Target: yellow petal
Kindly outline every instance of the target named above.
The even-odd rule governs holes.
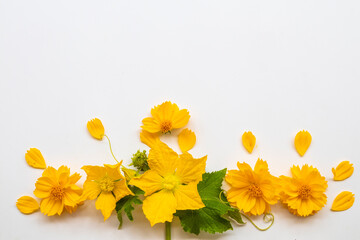
[[[147,196],[161,189],[162,189],[162,183],[163,179],[156,171],[152,170],[148,170],[143,174],[139,177],[132,178],[130,182],[129,183],[130,185],[134,185],[142,190],[146,193],[143,195]]]
[[[150,196],[147,197],[143,202],[143,211],[146,217],[150,222],[151,226],[152,226],[157,223],[164,223],[165,221],[172,222],[173,216],[173,215],[176,211],[176,207],[177,203],[173,193],[172,192],[172,191],[165,190],[161,190],[160,192],[155,193]]]
[[[309,147],[311,143],[312,139],[312,138],[309,132],[304,130],[303,131],[299,131],[295,137],[295,147],[300,156],[303,156]]]
[[[186,128],[185,130],[184,128],[178,136],[178,143],[181,150],[184,153],[188,151],[194,147],[196,140],[196,135],[190,130]]]
[[[29,196],[22,196],[17,200],[16,205],[19,211],[25,214],[30,214],[38,210],[39,209],[39,205],[37,201],[33,198]]]
[[[44,200],[43,198],[40,204],[40,208],[41,212],[45,215],[51,216],[56,214],[60,215],[63,212],[64,206],[63,202],[60,200],[54,200],[50,198],[45,198]]]
[[[354,194],[348,191],[344,191],[337,195],[337,196],[333,202],[331,209],[331,210],[336,211],[343,211],[349,209],[353,204],[355,200]]]
[[[28,164],[33,167],[35,168],[44,169],[46,168],[46,164],[44,159],[41,153],[38,149],[34,148],[30,148],[25,155],[25,158]]]
[[[100,193],[101,193],[101,188],[100,190],[99,184],[93,181],[89,180],[90,181],[85,181],[83,188],[84,187],[83,195],[81,196],[81,200],[83,201],[88,199],[91,200],[97,198]]]
[[[97,199],[96,204],[96,209],[101,210],[102,213],[104,217],[104,221],[108,219],[115,208],[116,206],[116,202],[115,198],[111,192],[102,192]]]
[[[344,161],[340,163],[336,168],[337,169],[333,168],[332,167],[332,171],[334,175],[334,180],[339,181],[349,178],[353,173],[354,169],[353,164],[352,164],[348,161]]]
[[[198,183],[192,182],[187,185],[179,185],[177,189],[175,190],[174,194],[177,202],[177,206],[176,209],[179,210],[194,210],[199,209],[205,207],[205,206],[202,201],[197,189],[197,184]]]
[[[243,132],[245,133],[242,135],[242,141],[243,145],[248,152],[251,153],[252,153],[253,150],[256,142],[256,138],[255,137],[251,131],[247,132]]]
[[[145,118],[142,120],[143,126],[141,126],[141,128],[148,132],[152,133],[156,133],[161,131],[161,128],[159,122],[153,118],[149,117],[147,118]]]
[[[125,180],[126,179],[123,179],[120,181],[115,182],[115,187],[114,185],[113,193],[115,196],[117,201],[124,197],[128,195],[134,195],[130,189],[129,189]]]
[[[140,138],[141,142],[142,142],[151,148],[160,141],[159,134],[157,133],[151,133],[145,130],[142,130],[140,134]]]
[[[104,132],[104,127],[100,119],[96,118],[93,119],[87,122],[87,128],[90,134],[95,138],[99,140],[103,140],[102,139],[105,133]]]
[[[121,169],[123,172],[127,181],[130,181],[132,178],[136,177],[140,176],[139,175],[138,171],[124,167],[123,165],[121,168]]]
[[[149,151],[148,162],[150,169],[155,171],[162,176],[164,176],[168,174],[173,174],[177,165],[178,154],[175,152],[164,143],[160,142],[157,144]]]
[[[176,174],[180,179],[181,183],[197,182],[195,183],[197,183],[202,180],[202,174],[206,172],[205,171],[207,156],[197,159],[193,158],[192,155],[188,153],[185,153],[181,155],[178,161],[178,165],[177,169]]]
[[[73,207],[65,205],[65,208],[67,212],[71,214],[77,210],[78,206],[80,206],[84,204],[84,202],[82,201],[77,204],[77,205]]]
[[[188,122],[190,118],[190,116],[188,110],[184,109],[181,110],[175,113],[173,118],[172,123],[173,128],[181,128],[185,126]]]

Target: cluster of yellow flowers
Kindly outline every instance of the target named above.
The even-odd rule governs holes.
[[[118,162],[112,152],[110,141],[100,120],[96,118],[87,122],[87,128],[90,134],[96,139],[101,140],[105,137],[109,140],[110,151],[118,163],[113,165],[107,164],[100,166],[85,166],[81,168],[88,175],[82,189],[76,184],[81,177],[78,173],[70,174],[70,169],[64,165],[58,168],[47,167],[41,152],[35,148],[31,148],[25,155],[25,159],[31,167],[45,169],[35,184],[34,195],[41,200],[40,204],[33,198],[27,195],[19,198],[16,205],[22,213],[29,214],[40,208],[41,212],[49,216],[62,214],[65,208],[69,213],[74,212],[84,201],[96,199],[95,207],[102,212],[105,220],[109,218],[116,207],[117,202],[125,197],[135,195],[129,186],[135,186],[143,191],[145,199],[142,206],[144,214],[152,226],[158,223],[171,222],[177,210],[196,210],[205,207],[197,188],[205,171],[207,156],[195,159],[189,152],[196,144],[196,136],[194,132],[186,128],[181,131],[177,137],[179,146],[182,153],[180,155],[159,139],[161,135],[169,133],[174,129],[186,127],[190,117],[188,110],[184,109],[180,110],[176,104],[167,101],[151,109],[151,117],[143,118],[141,127],[140,140],[150,148],[149,154],[144,165],[137,171],[123,167],[124,176],[120,171],[122,161]],[[327,182],[317,169],[306,164],[300,167],[295,165],[290,169],[292,177],[284,176],[276,177],[270,174],[267,162],[258,158],[253,170],[248,163],[237,163],[238,170],[228,170],[224,180],[230,185],[230,189],[224,193],[230,205],[249,215],[259,215],[272,212],[270,206],[281,201],[292,214],[304,217],[314,214],[323,208],[327,201],[326,190],[328,186]],[[345,190],[337,196],[332,206],[332,210],[341,211],[350,208],[354,202],[354,194]],[[295,138],[295,148],[300,156],[304,155],[311,143],[311,134],[306,131],[300,131]],[[345,160],[332,170],[336,181],[343,180],[351,176],[354,170],[353,165]],[[251,153],[255,147],[256,139],[251,131],[242,134],[242,142],[246,150]]]

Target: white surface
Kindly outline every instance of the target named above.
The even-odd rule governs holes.
[[[237,161],[245,161],[253,165],[258,157],[267,160],[273,175],[289,174],[289,168],[294,164],[313,164],[329,181],[328,204],[314,217],[299,218],[289,214],[280,204],[272,208],[277,220],[268,232],[259,232],[250,224],[219,235],[202,234],[197,237],[183,232],[177,219],[172,226],[173,239],[360,239],[359,218],[360,175],[359,171],[360,99],[359,95],[360,65],[359,1],[221,1],[132,1],[102,1],[0,0],[0,123],[1,127],[0,176],[1,197],[0,202],[0,239],[163,239],[163,225],[159,224],[152,228],[139,209],[135,213],[135,222],[124,221],[123,230],[117,231],[117,220],[115,214],[104,223],[100,212],[95,209],[94,202],[88,202],[73,215],[64,214],[60,217],[46,217],[39,213],[27,216],[21,214],[15,207],[16,199],[23,195],[32,195],[34,184],[43,171],[30,168],[23,159],[27,148],[36,147],[41,150],[48,164],[57,167],[64,164],[81,173],[85,177],[80,167],[87,164],[113,163],[106,141],[99,142],[91,138],[86,130],[86,121],[93,117],[101,118],[112,141],[115,154],[129,164],[131,155],[138,149],[148,149],[139,140],[138,136],[142,118],[149,115],[151,107],[166,100],[176,102],[180,107],[189,109],[191,116],[189,127],[196,132],[198,141],[192,152],[194,156],[208,155],[207,170],[234,169]],[[350,190],[356,194],[355,204],[349,211],[335,213],[330,211],[331,202],[341,190]],[[300,158],[293,147],[293,137],[301,129],[309,129],[314,139],[305,157]],[[332,182],[331,168],[343,160],[349,160],[355,164],[355,171],[352,177],[342,182]],[[241,145],[241,133],[251,129],[257,138],[257,147],[250,156]]]

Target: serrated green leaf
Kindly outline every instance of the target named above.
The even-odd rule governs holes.
[[[227,214],[228,216],[239,224],[245,224],[245,223],[242,219],[242,217],[238,209],[232,208],[233,209],[229,210]]]
[[[227,169],[222,170],[210,173],[204,173],[202,177],[203,180],[198,184],[198,191],[205,206],[204,208],[197,210],[185,210],[177,211],[175,215],[179,217],[182,226],[185,231],[198,235],[201,231],[205,231],[209,233],[221,233],[231,229],[233,229],[231,225],[230,221],[223,217],[227,213],[232,210],[227,200],[219,199],[222,191],[221,186],[226,173]]]
[[[139,195],[141,195],[145,193],[140,189],[134,186],[129,186],[130,190],[135,194],[133,195],[129,195],[124,197],[117,202],[116,205],[117,216],[119,221],[119,225],[118,229],[120,229],[122,225],[123,222],[122,217],[122,212],[124,211],[130,221],[133,221],[132,211],[134,210],[134,205],[137,205],[142,204],[142,200],[139,199]]]

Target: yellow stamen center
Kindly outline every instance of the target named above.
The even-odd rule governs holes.
[[[54,186],[51,190],[50,197],[54,200],[62,200],[64,193],[63,188],[59,186],[55,187]]]
[[[250,193],[251,196],[254,197],[260,197],[262,196],[262,192],[260,188],[260,187],[255,184],[252,184],[248,189]]]
[[[298,191],[299,195],[301,199],[308,199],[310,195],[311,191],[311,188],[309,186],[305,185],[304,185],[300,187]]]
[[[162,133],[166,133],[170,131],[172,129],[172,125],[171,121],[164,121],[162,122],[161,123],[161,127],[160,125],[161,131]]]
[[[175,189],[180,183],[180,181],[178,177],[174,175],[169,175],[165,177],[164,178],[162,184],[163,188],[171,191]]]
[[[107,176],[103,177],[99,182],[99,186],[101,190],[101,191],[105,191],[109,192],[113,191],[113,190],[115,186],[115,184],[113,180]]]

